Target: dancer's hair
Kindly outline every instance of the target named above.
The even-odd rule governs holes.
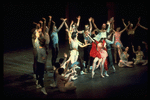
[[[56,69],[60,68],[60,64],[58,62],[54,64],[54,65]]]
[[[64,69],[63,68],[59,68],[58,71],[59,74],[61,75],[64,71]]]
[[[73,40],[76,36],[76,32],[73,32],[71,37],[72,37]]]
[[[64,58],[60,58],[59,61],[59,63],[63,64],[62,63],[64,60]]]
[[[46,40],[42,37],[37,38],[39,39],[39,42],[40,46],[44,47],[45,46],[45,42]]]

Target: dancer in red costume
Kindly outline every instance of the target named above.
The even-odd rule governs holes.
[[[103,49],[103,48],[106,44],[106,42],[105,41],[101,42],[103,41],[97,42],[99,41],[93,40],[89,35],[90,39],[94,42],[92,42],[92,47],[90,52],[90,56],[94,58],[93,62],[92,71],[92,79],[94,77],[95,71],[94,73],[95,67],[95,65],[96,67],[97,69],[99,65],[100,65],[101,71],[101,75],[104,79],[103,72],[104,66],[106,71],[105,75],[108,76],[109,76],[107,73],[108,68],[107,65],[107,60],[106,59],[108,55],[106,51],[106,48]],[[97,67],[96,64],[96,63],[98,60],[98,64]],[[100,64],[101,63],[101,66]]]

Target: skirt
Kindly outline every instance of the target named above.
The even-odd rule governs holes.
[[[100,42],[96,41],[97,44],[96,45],[93,41],[92,43],[92,47],[90,51],[90,57],[94,57],[92,58],[99,57],[97,58],[101,59],[101,55],[100,54],[97,50],[97,48],[96,48],[98,43]]]

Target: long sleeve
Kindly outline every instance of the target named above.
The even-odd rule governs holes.
[[[110,29],[110,24],[108,24],[108,27],[106,32],[109,33]]]

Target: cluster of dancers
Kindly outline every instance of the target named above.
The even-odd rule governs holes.
[[[80,22],[81,16],[77,16],[77,23],[73,22],[72,20],[70,26],[68,26],[67,22],[66,24],[67,18],[61,18],[59,19],[63,21],[62,22],[58,29],[55,23],[52,19],[52,16],[49,16],[49,19],[47,27],[46,24],[46,19],[42,17],[43,21],[40,20],[38,23],[33,22],[36,26],[33,31],[32,38],[34,61],[33,67],[34,75],[36,79],[36,88],[41,88],[41,91],[46,95],[48,94],[47,93],[45,89],[43,81],[44,77],[44,72],[46,69],[47,56],[49,55],[49,48],[50,38],[52,42],[52,57],[51,62],[53,67],[54,73],[54,83],[50,84],[51,87],[58,87],[58,88],[61,92],[65,92],[71,90],[76,90],[76,86],[74,86],[74,82],[73,81],[77,79],[77,73],[76,68],[80,69],[80,75],[86,74],[91,70],[92,70],[91,77],[94,78],[95,73],[95,69],[100,68],[101,77],[104,78],[109,76],[107,72],[110,67],[112,67],[114,72],[116,71],[113,61],[112,48],[113,45],[114,51],[114,59],[116,64],[117,62],[117,52],[120,59],[118,65],[120,67],[128,66],[129,67],[133,67],[133,64],[143,63],[142,64],[142,65],[146,65],[148,63],[148,44],[144,41],[141,43],[145,44],[145,48],[144,54],[142,50],[141,52],[141,48],[139,45],[137,51],[134,50],[134,45],[133,45],[135,29],[139,26],[147,31],[149,29],[145,27],[140,24],[140,18],[138,18],[138,21],[135,27],[136,28],[133,28],[133,24],[128,21],[128,25],[125,24],[124,19],[122,19],[122,21],[124,25],[124,30],[119,30],[122,28],[118,27],[114,31],[114,17],[113,17],[105,23],[103,23],[100,29],[96,26],[94,18],[90,17],[88,20],[89,24],[85,25],[85,29],[83,30],[78,30],[78,29]],[[65,25],[70,47],[69,58],[67,54],[68,53],[64,53],[64,58],[60,58],[58,63],[56,61],[59,50],[59,40],[58,33],[63,26],[64,25]],[[135,57],[134,61],[128,61],[129,54],[128,53],[129,47],[124,47],[120,39],[121,35],[125,30],[126,30],[130,39],[131,39],[129,43],[132,45],[132,49],[134,54],[136,54],[136,59]],[[84,48],[84,59],[83,61],[79,55],[78,47]],[[84,43],[80,42],[78,39],[78,34],[83,34],[84,39]],[[50,30],[51,22],[53,23],[52,30],[51,32]],[[92,31],[93,27],[93,25],[95,29]],[[146,58],[144,59],[143,60],[143,55]],[[69,63],[71,63],[71,66],[69,66]],[[84,71],[82,70],[85,69]]]

